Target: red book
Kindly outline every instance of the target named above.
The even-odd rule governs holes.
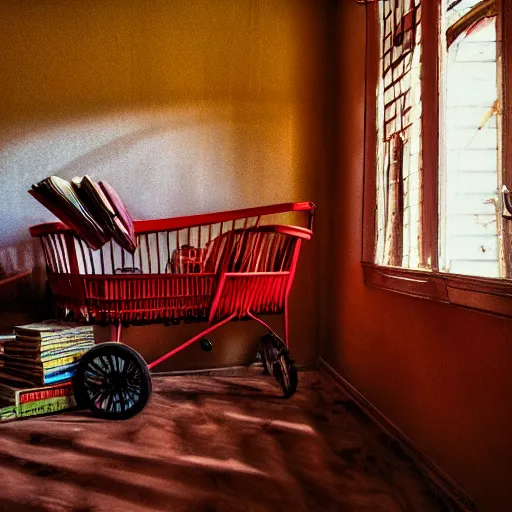
[[[135,233],[133,220],[128,210],[118,194],[108,182],[104,181],[98,183],[101,189],[110,202],[115,212],[117,217],[126,231],[120,230],[117,238],[115,233],[114,237],[119,244],[124,247],[127,245],[134,248],[131,252],[137,247],[137,239]]]

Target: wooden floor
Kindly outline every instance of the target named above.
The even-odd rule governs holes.
[[[188,376],[155,378],[153,396],[149,406],[139,416],[124,422],[99,421],[82,412],[64,413],[44,418],[36,418],[0,425],[0,511],[114,511],[133,512],[145,510],[185,511],[368,511],[439,511],[422,478],[415,472],[411,462],[393,450],[389,442],[353,405],[335,386],[329,378],[317,372],[301,372],[298,393],[290,400],[280,399],[272,380],[254,368],[237,377]]]

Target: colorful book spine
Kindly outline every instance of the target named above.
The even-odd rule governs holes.
[[[72,408],[76,406],[76,403],[73,395],[69,396],[62,396],[46,399],[29,402],[21,404],[15,408],[16,412],[16,417],[21,418],[52,413]]]
[[[52,413],[74,408],[77,405],[73,395],[69,396],[60,396],[46,399],[27,402],[16,406],[12,405],[4,408],[0,408],[0,421],[10,421],[19,418],[23,418]]]
[[[74,373],[74,368],[71,370],[67,370],[61,373],[57,373],[49,375],[44,377],[44,385],[48,385],[60,383],[69,380],[73,377]]]
[[[73,390],[71,382],[68,381],[55,386],[49,387],[31,389],[16,391],[15,394],[15,404],[18,406],[26,403],[60,397],[71,396],[73,395]]]
[[[73,355],[77,353],[81,356],[82,355],[94,346],[94,342],[88,342],[84,343],[78,343],[62,349],[50,350],[49,351],[45,350],[40,350],[40,359],[42,363],[53,360],[55,357],[62,356],[69,354]]]
[[[76,363],[80,358],[86,351],[82,351],[84,352],[79,352],[70,356],[63,357],[43,362],[42,365],[45,370],[51,369]]]

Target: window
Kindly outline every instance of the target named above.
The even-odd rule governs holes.
[[[500,277],[500,254],[503,242],[498,193],[501,189],[498,150],[501,145],[498,121],[498,94],[499,76],[497,43],[496,2],[476,0],[444,0],[441,7],[441,72],[440,131],[441,135],[440,156],[440,270],[454,273],[490,277]]]
[[[507,162],[511,162],[512,149],[507,144],[511,116],[504,115],[512,97],[512,92],[506,87],[508,63],[512,60],[512,6],[505,0],[378,0],[367,4],[367,68],[366,101],[367,105],[363,261],[380,274],[379,283],[384,280],[391,289],[408,287],[404,280],[412,279],[417,295],[435,295],[442,300],[450,301],[446,287],[458,279],[458,286],[485,293],[491,279],[512,277],[511,239],[512,220],[503,220],[512,215],[512,199],[503,191],[508,182]],[[506,294],[512,298],[512,283],[502,281],[508,286]],[[422,291],[418,280],[431,287]],[[382,276],[394,276],[396,285]]]
[[[422,0],[386,0],[379,3],[380,47],[380,73],[377,98],[378,123],[376,264],[409,268],[432,268],[432,261],[421,261],[422,215],[436,216],[435,210],[422,210],[422,186],[424,181],[422,117],[424,88],[432,81],[438,81],[440,102],[435,106],[427,105],[439,111],[439,140],[431,142],[438,143],[439,165],[439,223],[438,242],[439,270],[449,272],[498,278],[501,234],[501,219],[497,213],[499,184],[498,179],[498,85],[496,0],[443,0],[438,16],[439,34],[431,33],[432,40],[423,40]],[[422,48],[440,46],[437,69],[430,68],[440,77],[430,77],[422,67],[425,53]]]

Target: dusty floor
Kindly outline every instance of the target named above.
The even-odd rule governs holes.
[[[178,511],[428,511],[439,510],[421,477],[415,472],[411,462],[393,450],[389,442],[353,405],[335,386],[329,378],[317,372],[299,373],[299,392],[290,400],[281,400],[272,380],[252,369],[243,377],[180,376],[155,378],[152,401],[142,414],[125,422],[99,421],[82,412],[64,413],[44,418],[36,418],[0,425],[0,511],[130,511],[155,510]]]

